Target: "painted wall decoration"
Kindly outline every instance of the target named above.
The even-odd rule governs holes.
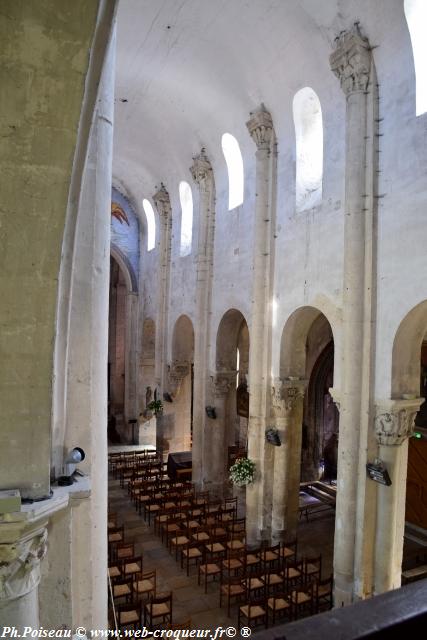
[[[120,252],[132,269],[136,282],[138,281],[139,271],[139,222],[136,214],[127,198],[114,187],[112,193],[111,216],[111,246]]]

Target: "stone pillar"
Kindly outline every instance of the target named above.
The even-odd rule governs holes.
[[[228,454],[227,420],[228,412],[228,401],[231,388],[236,379],[236,372],[222,371],[216,373],[212,380],[213,384],[213,393],[216,415],[216,419],[207,419],[205,426],[205,436],[207,445],[207,449],[210,453],[210,460],[206,462],[205,477],[206,487],[215,495],[219,497],[223,497],[225,488],[228,480],[228,472],[227,468]]]
[[[192,451],[193,481],[199,486],[203,485],[205,466],[209,464],[210,458],[210,452],[204,450],[206,445],[204,437],[207,375],[208,361],[208,352],[210,341],[210,318],[212,286],[215,212],[215,185],[212,167],[206,155],[205,149],[202,149],[200,154],[194,158],[193,164],[190,170],[199,190],[199,208],[197,217],[199,222],[198,237],[195,260],[197,277],[196,286],[194,369],[193,406],[193,438]]]
[[[78,215],[73,265],[69,337],[66,429],[64,446],[66,451],[76,446],[82,447],[87,454],[80,468],[91,476],[91,496],[79,510],[80,516],[73,519],[73,545],[70,571],[73,576],[73,624],[92,628],[107,628],[107,486],[108,480],[107,457],[107,400],[108,318],[110,255],[110,228],[115,56],[115,37],[113,36],[105,62],[89,144]],[[86,558],[90,558],[90,568]]]
[[[18,633],[22,633],[25,626],[30,626],[37,630],[40,624],[39,617],[38,588],[40,580],[40,563],[46,553],[46,542],[47,538],[46,521],[23,525],[22,518],[17,522],[0,522],[0,628],[11,627],[17,627]]]
[[[415,418],[420,406],[424,402],[424,398],[390,400],[376,403],[375,431],[378,444],[378,457],[384,464],[389,474],[392,483],[390,487],[378,484],[377,517],[375,548],[374,582],[376,594],[400,587],[401,583],[401,577],[405,519],[406,485],[408,449],[408,439],[413,433]]]
[[[290,540],[296,537],[299,514],[299,495],[302,433],[303,402],[307,381],[276,378],[272,390],[272,416],[271,425],[278,430],[282,446],[274,446],[274,470],[272,524],[272,539],[274,543]]]
[[[160,398],[162,398],[162,393],[166,391],[167,379],[167,370],[166,366],[167,362],[168,311],[170,283],[171,241],[172,215],[169,195],[165,187],[162,183],[160,188],[153,197],[160,220],[160,235],[159,258],[157,316],[155,340],[156,344],[155,349],[155,375],[156,383],[160,388]]]
[[[247,128],[257,147],[256,158],[255,218],[253,264],[253,283],[250,328],[249,373],[248,378],[249,390],[248,457],[255,462],[257,471],[255,482],[247,486],[246,504],[247,537],[249,545],[256,545],[259,540],[269,536],[269,506],[266,500],[268,467],[271,471],[271,461],[265,460],[265,437],[266,417],[269,411],[270,367],[271,356],[272,304],[273,232],[271,199],[272,195],[272,146],[274,139],[273,125],[271,115],[262,104],[260,109],[252,113]]]
[[[139,408],[137,378],[138,346],[138,293],[134,291],[128,291],[126,295],[126,339],[125,362],[125,412],[126,420],[133,419],[138,419],[139,413]]]
[[[368,264],[366,250],[372,239],[372,228],[367,227],[366,223],[370,213],[367,209],[367,103],[368,87],[371,70],[371,51],[368,41],[362,37],[357,26],[350,32],[343,32],[336,41],[336,49],[330,58],[331,68],[339,79],[346,98],[346,121],[345,196],[343,303],[343,366],[340,408],[335,544],[334,556],[335,600],[339,606],[349,604],[353,597],[356,530],[357,490],[359,475],[359,448],[367,445],[361,441],[361,422],[367,412],[370,390],[363,388],[364,375],[369,369],[371,354],[371,344],[365,340],[364,332],[370,325],[372,317],[366,295],[371,283],[372,265]]]

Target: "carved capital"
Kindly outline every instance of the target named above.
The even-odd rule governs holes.
[[[217,372],[213,378],[213,390],[215,397],[219,398],[227,395],[232,386],[233,382],[235,383],[236,379],[236,372],[223,371],[225,372]]]
[[[47,548],[47,530],[43,529],[38,531],[36,535],[32,534],[30,537],[22,539],[12,543],[0,544],[0,600],[16,599],[32,591],[38,584],[40,580],[40,563],[46,554]]]
[[[303,399],[307,385],[307,381],[302,379],[285,379],[275,378],[271,391],[271,399],[273,412],[275,417],[288,417],[297,405]]]
[[[245,124],[258,149],[269,149],[272,137],[273,127],[273,123],[271,115],[266,109],[263,103],[262,103],[260,108],[250,114],[251,116],[250,120]]]
[[[424,402],[424,398],[414,398],[412,399],[404,399],[388,400],[381,402],[376,405],[376,413],[374,422],[376,438],[379,444],[394,446],[399,445],[412,435],[414,430],[414,421],[420,406]]]
[[[170,389],[172,397],[176,397],[178,395],[183,379],[189,374],[190,370],[190,365],[188,361],[173,361],[168,367],[168,373]]]
[[[169,194],[162,182],[161,185],[157,192],[153,196],[153,200],[156,206],[158,212],[160,216],[164,217],[169,218],[171,211],[171,207]]]
[[[330,63],[331,69],[340,81],[341,87],[346,96],[354,92],[365,92],[368,87],[371,63],[371,51],[369,43],[367,39],[361,35],[358,24],[355,24],[351,31],[344,31],[335,39],[335,50],[330,56]]]
[[[212,167],[210,162],[206,154],[205,148],[202,148],[200,154],[193,158],[193,164],[190,168],[191,173],[194,181],[200,185],[202,183],[212,176]]]

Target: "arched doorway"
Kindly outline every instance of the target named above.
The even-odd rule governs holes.
[[[304,400],[304,408],[302,437],[301,480],[305,482],[322,479],[330,482],[336,480],[337,472],[338,436],[339,414],[329,390],[333,387],[334,361],[334,343],[331,328],[325,316],[321,314],[313,323],[308,334],[306,350],[307,354],[306,375],[308,385]]]
[[[378,401],[375,424],[378,443],[378,456],[387,470],[391,479],[391,486],[378,486],[376,543],[375,585],[377,594],[400,586],[401,578],[405,529],[405,519],[413,520],[412,527],[424,529],[423,523],[427,521],[427,449],[422,428],[417,429],[422,437],[418,440],[412,438],[415,422],[423,422],[425,409],[419,412],[420,406],[423,402],[424,385],[422,364],[423,346],[427,331],[427,301],[423,301],[411,310],[400,323],[393,344],[391,382],[391,397],[383,401]],[[411,535],[410,531],[404,547],[408,550]],[[405,562],[409,560],[407,551]]]
[[[208,449],[212,454],[212,460],[206,465],[206,482],[219,494],[223,493],[228,480],[228,468],[233,458],[233,452],[238,448],[247,449],[247,432],[249,412],[249,397],[247,387],[247,377],[249,366],[249,332],[246,320],[242,313],[236,309],[230,309],[222,317],[218,326],[216,341],[216,371],[213,377],[212,394],[215,411],[215,415],[208,415],[206,430],[206,435],[208,439]]]
[[[175,321],[172,337],[172,358],[168,368],[168,394],[165,394],[164,411],[166,415],[170,415],[170,423],[168,449],[172,451],[189,451],[192,447],[193,403],[193,394],[194,332],[193,325],[188,315],[182,315]]]
[[[320,310],[313,307],[302,307],[291,314],[286,322],[282,333],[280,361],[280,378],[275,381],[273,397],[273,418],[283,445],[275,447],[274,460],[272,537],[275,541],[296,539],[300,518],[300,497],[301,482],[307,479],[311,482],[319,479],[320,461],[331,438],[329,431],[333,432],[337,446],[338,417],[330,407],[331,400],[329,390],[332,385],[334,370],[334,341],[332,328],[327,318]],[[314,490],[309,493],[315,501],[333,506],[335,487],[328,490]],[[332,557],[333,543],[333,531],[332,527],[327,551]]]
[[[136,367],[137,352],[136,345],[138,296],[136,288],[136,281],[124,258],[117,249],[112,248],[110,260],[109,320],[108,363],[108,435],[111,443],[131,443],[137,440],[137,433],[138,401]]]

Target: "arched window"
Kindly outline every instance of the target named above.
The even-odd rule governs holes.
[[[146,217],[147,223],[147,250],[150,251],[155,248],[155,216],[153,208],[150,202],[146,198],[143,201],[143,206]]]
[[[404,0],[404,10],[410,34],[412,46],[414,62],[416,82],[416,117],[427,111],[427,40],[426,36],[427,24],[427,4],[426,0]]]
[[[181,208],[181,226],[180,249],[180,254],[182,257],[190,254],[192,245],[193,206],[192,193],[190,185],[186,181],[181,181],[179,185],[179,193]]]
[[[244,172],[242,156],[239,145],[235,137],[228,133],[222,135],[222,149],[227,165],[229,181],[229,211],[239,206],[243,203],[244,195]]]
[[[317,95],[311,88],[305,87],[295,94],[293,102],[293,111],[296,141],[296,210],[301,211],[311,208],[321,203],[322,197],[323,151],[323,131],[321,105]]]

